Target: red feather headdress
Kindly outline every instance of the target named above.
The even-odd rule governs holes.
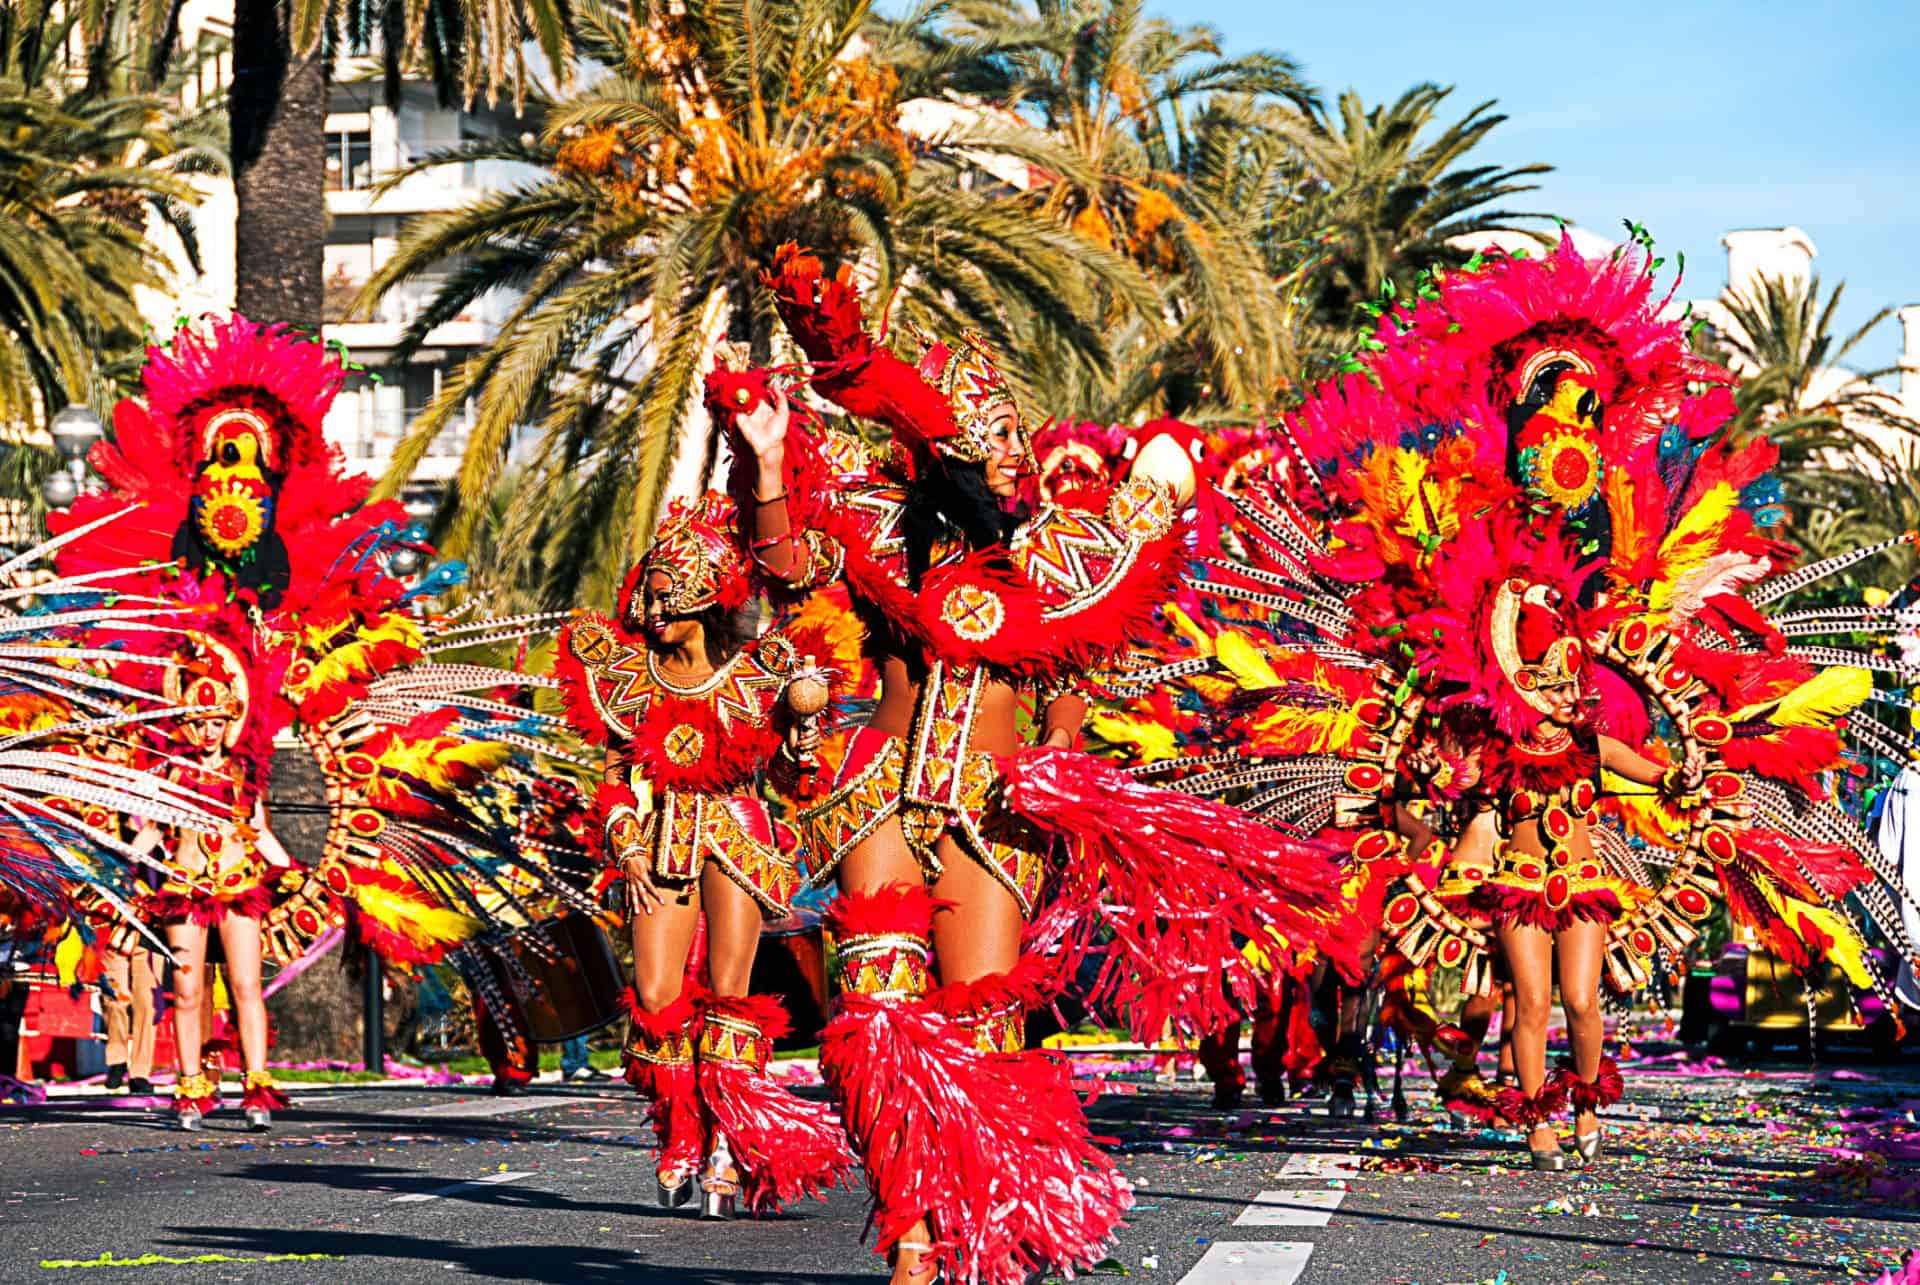
[[[634,606],[648,575],[664,572],[672,584],[664,605],[671,615],[692,615],[716,606],[730,611],[745,604],[753,592],[750,567],[740,539],[737,508],[728,496],[710,490],[692,500],[676,499],[658,528],[653,543],[624,580],[618,604],[619,620],[629,629],[639,618]]]

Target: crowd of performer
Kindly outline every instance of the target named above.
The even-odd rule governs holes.
[[[1765,439],[1731,433],[1733,377],[1695,357],[1637,251],[1588,260],[1569,244],[1439,275],[1381,317],[1347,372],[1271,423],[1232,429],[1065,424],[1036,416],[984,340],[969,334],[888,342],[851,275],[789,248],[762,282],[798,362],[710,373],[704,407],[732,462],[726,488],[674,502],[606,611],[488,619],[448,565],[409,582],[389,573],[395,551],[429,554],[423,533],[344,470],[320,430],[344,369],[327,348],[240,318],[188,328],[157,350],[92,463],[108,486],[55,520],[53,539],[2,567],[0,885],[14,933],[70,928],[117,992],[151,993],[155,959],[172,973],[179,1124],[199,1128],[221,1092],[202,1059],[204,980],[216,945],[234,1006],[246,1122],[263,1129],[287,1103],[269,1074],[261,976],[343,933],[402,969],[447,961],[468,980],[511,1084],[527,1076],[542,955],[514,951],[527,932],[623,909],[632,955],[623,1068],[659,1135],[649,1200],[721,1218],[784,1208],[862,1173],[893,1279],[1014,1283],[1104,1258],[1134,1195],[1091,1131],[1066,1059],[1028,1044],[1028,1016],[1063,995],[1142,1041],[1196,1048],[1222,1108],[1245,1096],[1239,1030],[1252,1019],[1254,1089],[1269,1104],[1311,1082],[1335,1117],[1354,1115],[1380,1030],[1424,1054],[1450,1111],[1517,1130],[1536,1170],[1596,1164],[1624,1079],[1604,1048],[1603,998],[1645,989],[1722,913],[1792,967],[1889,994],[1876,942],[1906,961],[1909,891],[1864,836],[1862,798],[1911,757],[1898,612],[1835,587],[1889,546],[1802,560]],[[833,992],[819,1046],[826,1101],[793,1092],[767,1071],[789,1015],[751,985],[763,932],[806,888],[828,889]],[[270,777],[290,746],[311,757],[324,783],[322,850],[295,855],[277,834]],[[1547,1034],[1557,986],[1569,1053],[1550,1066]],[[1498,1078],[1481,1071],[1499,1017]]]

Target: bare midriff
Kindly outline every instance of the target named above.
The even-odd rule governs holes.
[[[1531,856],[1545,858],[1548,850],[1543,840],[1540,823],[1537,819],[1528,819],[1514,824],[1510,843],[1512,847]],[[1561,846],[1575,863],[1589,861],[1594,855],[1588,827],[1576,816],[1566,840]]]
[[[1004,754],[1015,752],[1022,746],[1018,733],[1019,698],[1015,687],[990,679],[982,685],[968,748]],[[879,700],[870,725],[876,731],[903,738],[909,734],[921,684],[914,682],[905,660],[895,656],[886,656],[880,659],[881,690]]]

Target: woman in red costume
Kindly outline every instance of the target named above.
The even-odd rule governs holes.
[[[732,503],[710,492],[692,505],[677,504],[622,590],[616,620],[589,611],[576,617],[562,634],[559,670],[571,722],[587,737],[610,748],[600,805],[607,855],[626,880],[635,974],[627,1080],[649,1100],[659,1142],[656,1197],[665,1209],[690,1203],[697,1177],[707,1217],[729,1217],[739,1196],[753,1213],[780,1206],[834,1184],[852,1162],[837,1124],[825,1108],[794,1097],[765,1074],[772,1042],[787,1031],[787,1019],[775,997],[747,994],[762,921],[787,915],[801,876],[779,845],[767,805],[754,794],[755,776],[777,762],[792,775],[825,693],[815,661],[827,655],[827,638],[799,626],[752,639],[751,583]],[[695,979],[689,960],[702,913],[707,928],[707,986]]]
[[[249,1129],[264,1132],[271,1124],[271,1111],[287,1106],[267,1067],[267,1018],[262,989],[262,920],[272,903],[270,883],[292,863],[267,824],[262,794],[250,778],[253,755],[234,753],[243,738],[261,739],[261,721],[254,706],[256,689],[237,650],[204,635],[196,639],[167,688],[174,703],[204,712],[180,721],[179,736],[190,753],[176,769],[186,785],[212,798],[230,801],[233,823],[212,831],[175,830],[170,844],[159,826],[148,824],[135,838],[134,849],[163,865],[160,886],[141,906],[144,916],[162,928],[174,959],[173,1012],[180,1071],[172,1104],[180,1127],[191,1132],[217,1103],[218,1083],[204,1072],[207,957],[211,932],[219,932],[244,1067],[243,1109]]]
[[[1699,789],[1703,769],[1697,757],[1671,769],[1592,729],[1588,712],[1588,670],[1583,642],[1552,586],[1513,579],[1494,588],[1487,630],[1499,668],[1534,718],[1522,731],[1488,746],[1498,835],[1484,877],[1462,872],[1477,885],[1466,905],[1489,921],[1512,979],[1516,1016],[1512,1039],[1519,1088],[1498,1095],[1503,1115],[1530,1128],[1529,1146],[1535,1168],[1557,1170],[1568,1164],[1550,1120],[1569,1097],[1575,1109],[1574,1157],[1583,1164],[1598,1157],[1601,1141],[1597,1110],[1618,1100],[1622,1088],[1618,1069],[1601,1054],[1604,1034],[1599,995],[1610,926],[1645,893],[1607,870],[1593,845],[1599,774],[1604,770],[1677,798]],[[1549,1078],[1546,1066],[1546,1031],[1556,970],[1571,1051],[1571,1064]]]
[[[1024,1013],[1047,992],[1060,959],[1022,953],[1022,932],[1059,941],[1095,921],[1094,904],[1117,905],[1107,978],[1137,1026],[1158,1030],[1172,1013],[1224,1018],[1220,968],[1251,984],[1232,937],[1271,919],[1283,934],[1321,941],[1333,869],[1318,852],[1275,856],[1278,840],[1228,808],[1145,787],[1072,751],[1086,707],[1075,686],[1087,669],[1114,657],[1169,589],[1184,557],[1173,492],[1143,477],[1113,487],[1100,514],[1017,501],[1034,460],[1010,390],[980,342],[922,343],[916,367],[872,341],[847,278],[823,278],[819,263],[788,252],[769,284],[790,331],[814,364],[812,386],[844,409],[892,429],[895,449],[877,465],[852,438],[822,430],[756,372],[717,372],[708,384],[708,407],[738,430],[736,487],[762,567],[795,590],[845,578],[882,678],[876,715],[852,736],[825,798],[802,812],[814,877],[837,875],[840,1003],[823,1039],[822,1063],[870,1176],[880,1251],[891,1254],[897,1283],[949,1269],[957,1279],[1013,1285],[1037,1270],[1068,1270],[1099,1260],[1132,1194],[1091,1138],[1063,1063],[1024,1046]],[[1029,697],[1039,747],[1029,746],[1019,727]],[[1160,973],[1141,987],[1118,977]]]

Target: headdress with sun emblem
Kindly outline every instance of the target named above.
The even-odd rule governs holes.
[[[344,369],[322,344],[280,326],[258,324],[236,315],[201,327],[184,327],[166,347],[151,347],[143,373],[145,400],[153,425],[174,445],[175,463],[191,489],[189,513],[176,534],[173,552],[195,570],[218,569],[271,605],[287,587],[288,561],[285,543],[274,527],[282,485],[290,472],[327,458],[322,420],[345,379]]]
[[[752,593],[751,571],[738,534],[737,509],[726,495],[710,491],[692,500],[676,499],[658,529],[653,544],[629,574],[620,601],[621,620],[633,621],[647,576],[664,573],[672,584],[663,602],[668,614],[679,616],[694,615],[714,607],[731,610],[746,604]]]

